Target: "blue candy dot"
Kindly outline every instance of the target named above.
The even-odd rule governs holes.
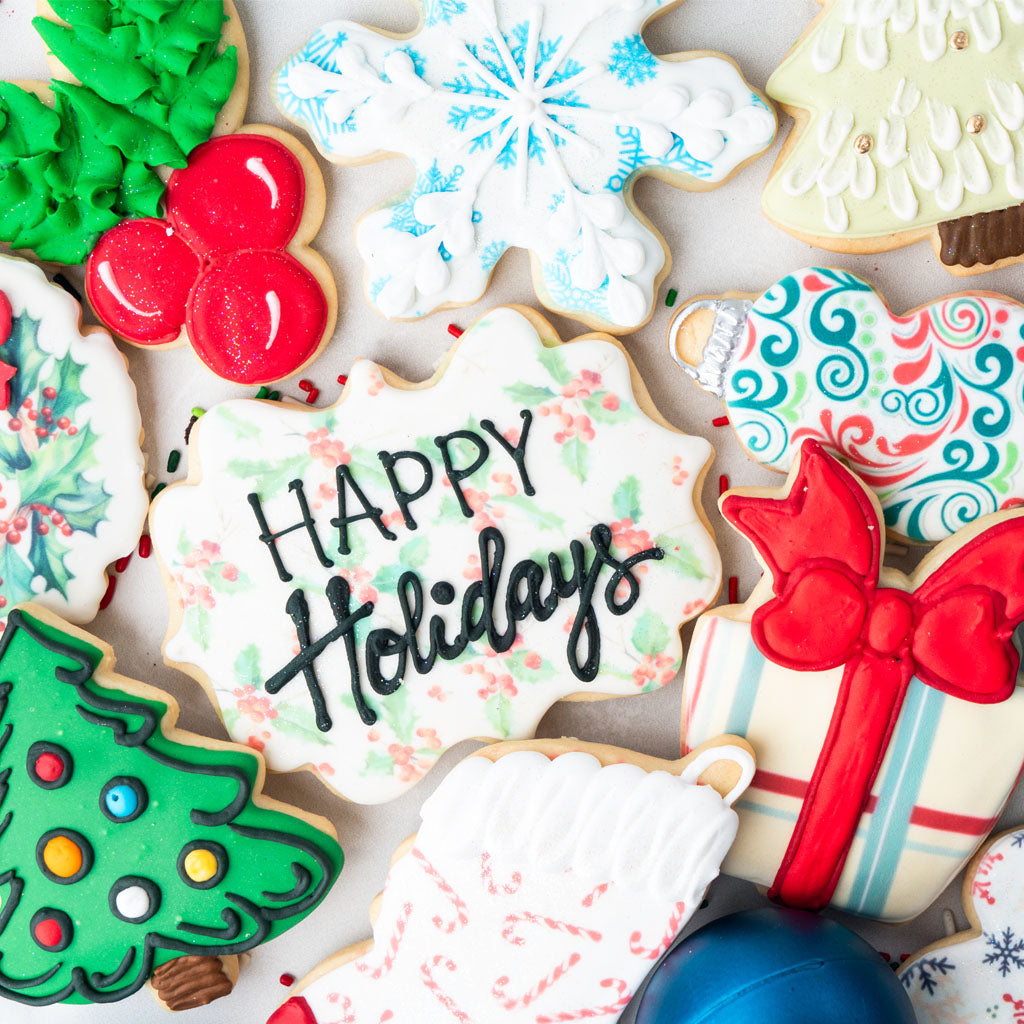
[[[116,817],[123,818],[129,817],[137,811],[139,804],[139,796],[130,785],[122,784],[111,788],[107,793],[105,799],[106,806],[110,813]]]

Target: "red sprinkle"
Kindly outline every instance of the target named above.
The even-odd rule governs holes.
[[[311,404],[315,402],[319,396],[319,392],[317,388],[312,388],[307,395],[306,400],[306,404]]]
[[[348,379],[348,376],[344,374],[340,374],[337,378],[337,382],[344,387],[347,383]]]
[[[152,549],[152,544],[150,535],[144,534],[140,539],[138,547],[139,556],[144,559],[150,557]]]
[[[719,480],[719,492],[720,496],[726,492],[730,488],[729,477],[725,474],[721,474]]]
[[[457,339],[464,333],[464,330],[453,323],[450,323],[447,327],[448,334]]]
[[[730,421],[728,416],[723,415],[712,420],[712,425],[715,427],[723,427],[728,426]]]
[[[116,585],[116,577],[109,576],[107,587],[99,606],[100,611],[106,609],[110,604],[113,598]]]
[[[295,981],[295,976],[287,972],[280,975],[279,981],[282,986],[289,987],[293,985]]]
[[[130,553],[118,559],[115,563],[115,571],[122,574],[126,569],[130,561],[131,555]]]
[[[734,604],[738,603],[738,577],[734,576],[730,576],[728,580],[728,599],[730,604]]]
[[[298,386],[300,390],[305,392],[309,392],[313,390],[313,386],[312,382],[307,379],[303,379],[298,382]]]

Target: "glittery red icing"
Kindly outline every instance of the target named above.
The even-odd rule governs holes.
[[[322,339],[328,316],[328,304],[316,278],[285,250],[301,222],[305,199],[305,181],[300,162],[286,146],[264,135],[238,134],[212,139],[192,152],[187,168],[172,173],[165,198],[166,220],[125,221],[105,233],[89,258],[86,270],[87,295],[99,318],[117,334],[137,344],[162,345],[179,337],[183,327],[199,358],[217,375],[242,384],[267,384],[292,374],[314,355]]]

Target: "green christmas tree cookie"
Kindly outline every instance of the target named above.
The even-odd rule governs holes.
[[[343,857],[329,824],[262,797],[263,761],[246,748],[199,738],[173,729],[178,708],[170,696],[112,673],[113,652],[39,607],[28,606],[11,613],[0,641],[0,995],[30,1005],[116,1001],[134,993],[154,975],[157,994],[171,1009],[193,1005],[231,990],[216,958],[242,953],[292,927],[320,903],[339,872]],[[160,988],[168,974],[175,984]]]

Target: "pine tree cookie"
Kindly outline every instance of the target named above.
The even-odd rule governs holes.
[[[28,262],[0,254],[0,399],[4,403],[0,421],[0,620],[19,602],[33,599],[77,623],[93,619],[106,587],[106,567],[135,548],[147,513],[141,419],[125,360],[102,329],[81,327],[81,309],[74,299]]]
[[[983,291],[949,296],[900,316],[892,313],[883,296],[862,278],[844,270],[812,268],[787,275],[759,296],[734,294],[698,299],[681,307],[669,329],[669,352],[703,389],[723,399],[741,444],[753,458],[772,469],[788,473],[805,438],[819,441],[832,453],[841,455],[880,499],[889,532],[900,539],[923,544],[944,539],[981,516],[1024,504],[1024,307],[1012,299]]]
[[[877,253],[929,238],[943,264],[954,274],[978,273],[1019,259],[1024,252],[1024,78],[1018,55],[1024,43],[1024,7],[1016,0],[820,0],[825,7],[772,77],[766,89],[797,121],[764,192],[763,210],[772,221],[800,239],[836,252]]]
[[[284,115],[308,131],[325,158],[352,165],[398,153],[410,157],[416,174],[412,188],[362,217],[356,230],[368,297],[378,312],[391,319],[411,319],[480,299],[498,260],[510,246],[530,250],[537,297],[546,306],[613,334],[634,330],[649,319],[658,286],[669,270],[670,258],[663,241],[632,201],[633,184],[647,172],[685,189],[705,190],[719,185],[769,146],[775,134],[775,114],[726,57],[702,51],[655,57],[640,35],[646,22],[676,5],[653,0],[597,0],[592,4],[538,3],[529,9],[511,0],[423,0],[419,30],[401,39],[345,20],[325,24],[275,74],[271,90]]]
[[[312,766],[342,795],[367,804],[392,799],[413,785],[452,744],[471,737],[527,738],[551,704],[569,695],[629,695],[664,686],[676,675],[682,656],[677,627],[712,603],[720,586],[720,560],[698,500],[712,452],[707,442],[675,431],[659,416],[621,345],[601,335],[561,344],[545,320],[526,309],[498,308],[465,332],[431,380],[411,385],[366,359],[354,363],[340,403],[320,411],[246,399],[225,403],[207,411],[191,434],[189,480],[164,490],[152,507],[151,533],[168,588],[171,616],[164,658],[203,681],[234,738],[262,749],[274,771]]]
[[[161,0],[84,3],[79,0],[39,0],[39,16],[33,23],[47,49],[53,80],[49,83],[0,83],[0,241],[15,249],[31,251],[40,259],[71,264],[83,262],[102,232],[126,217],[158,216],[164,186],[156,170],[161,167],[184,167],[187,155],[215,131],[240,123],[248,89],[248,62],[244,36],[231,0]]]
[[[34,605],[12,611],[0,642],[0,740],[2,835],[0,858],[0,996],[37,1007],[64,1001],[108,1003],[127,997],[150,981],[158,998],[171,1010],[199,1005],[230,992],[237,967],[231,958],[285,931],[313,910],[331,887],[343,860],[331,826],[263,796],[264,762],[250,750],[175,730],[178,707],[167,694],[113,673],[113,654],[105,645]]]
[[[542,1024],[583,1019],[614,1024],[647,973],[697,909],[737,831],[737,818],[731,807],[753,777],[754,763],[748,746],[730,737],[721,737],[678,762],[661,761],[621,749],[569,740],[503,744],[485,749],[459,763],[423,806],[421,831],[396,850],[385,888],[371,908],[375,939],[337,953],[309,976],[267,1024],[327,1024],[330,1020],[447,1023],[453,1020]]]

